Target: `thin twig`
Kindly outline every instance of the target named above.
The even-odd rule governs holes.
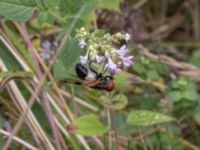
[[[34,64],[36,72],[37,75],[39,79],[41,78],[42,74],[41,70],[40,69],[39,64],[37,60],[34,52],[34,48],[29,37],[25,24],[23,24],[25,23],[21,24],[21,30],[19,30],[23,38],[27,44],[28,48],[29,51],[32,57]],[[16,24],[15,24],[16,26],[18,25]]]

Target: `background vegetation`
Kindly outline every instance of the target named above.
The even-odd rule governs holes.
[[[200,67],[200,0],[131,0],[124,1],[116,0],[8,0],[0,0],[0,127],[0,149],[44,149],[49,150],[78,149],[131,149],[146,150],[165,149],[181,150],[186,149],[199,150],[200,144]],[[134,55],[135,63],[130,69],[115,76],[118,85],[111,93],[90,89],[86,86],[79,86],[61,82],[65,79],[74,78],[74,65],[79,61],[79,57],[83,52],[79,47],[78,41],[74,38],[75,30],[83,26],[89,31],[104,29],[108,32],[113,33],[119,32],[131,34],[132,38],[128,45],[130,53]]]

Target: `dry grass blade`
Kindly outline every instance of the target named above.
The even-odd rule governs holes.
[[[38,150],[38,148],[37,148],[25,141],[17,137],[12,135],[8,132],[4,131],[5,130],[0,129],[0,133],[8,137],[10,136],[14,136],[12,137],[13,139],[14,140],[19,143],[26,147],[27,148],[31,150]]]
[[[80,16],[80,15],[84,10],[85,9],[84,6],[83,6],[78,13],[73,22],[72,22],[70,27],[69,28],[69,29],[66,34],[59,48],[56,53],[52,59],[52,60],[47,70],[44,75],[45,76],[42,76],[39,84],[37,84],[37,87],[36,87],[34,92],[29,100],[28,108],[30,108],[34,102],[35,97],[37,97],[38,93],[40,90],[43,84],[46,79],[46,75],[50,73],[50,68],[52,67],[56,60],[64,44],[64,43],[70,34],[77,20]],[[18,122],[13,131],[13,133],[16,133],[19,128],[21,123],[22,123],[25,116],[24,113],[20,118]],[[81,143],[82,143],[85,148],[86,149],[90,149],[87,143],[83,137],[79,135],[77,135],[77,137]],[[67,109],[67,113],[69,117],[70,116],[71,120],[73,118],[71,113],[69,109]],[[11,141],[11,138],[9,138],[5,146],[5,147],[9,147],[8,146]],[[26,109],[25,112],[29,112],[28,111],[28,109]],[[22,62],[22,63],[19,64],[23,64],[22,67],[25,63]],[[36,83],[39,83],[37,82],[38,80],[36,79]],[[20,57],[19,60],[21,60]],[[28,68],[24,69],[27,70],[27,69]],[[17,55],[16,57],[18,57]]]
[[[18,105],[19,111],[20,111],[22,115],[26,116],[27,122],[29,126],[35,133],[40,140],[41,141],[42,141],[44,146],[49,149],[54,149],[52,144],[51,143],[43,130],[37,121],[37,120],[31,111],[30,112],[30,108],[26,102],[26,101],[22,95],[19,89],[14,81],[10,81],[7,85],[8,88],[10,92],[11,92],[15,99],[15,101]],[[2,71],[8,71],[5,65],[1,59],[0,61],[0,65],[2,69]],[[11,134],[13,135],[9,137],[12,139],[15,134]],[[21,124],[20,125],[18,128],[20,128]],[[22,122],[24,121],[22,120],[21,120]],[[34,102],[33,100],[32,103]],[[29,109],[27,109],[28,107]]]

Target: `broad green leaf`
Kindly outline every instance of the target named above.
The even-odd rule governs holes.
[[[64,18],[63,17],[62,24],[63,28],[69,28],[71,24],[71,22],[75,19],[74,16],[69,16]],[[77,20],[77,21],[73,28],[73,30],[77,28],[80,28],[84,26],[84,20],[80,18],[78,19]]]
[[[51,8],[49,9],[55,8],[59,5],[59,1],[61,0],[42,0],[47,8]]]
[[[183,97],[188,100],[193,101],[194,101],[198,100],[199,95],[198,94],[196,91],[192,90],[188,90],[183,92]]]
[[[42,11],[40,12],[39,13],[39,14],[37,18],[38,23],[40,26],[44,24],[45,23],[48,27],[49,24],[53,24],[54,20],[55,22],[55,17],[51,15],[51,14],[46,11]]]
[[[158,70],[153,69],[155,70],[151,69],[153,70],[149,70],[145,73],[147,73],[147,79],[154,80],[158,80],[159,79],[159,75],[157,71]]]
[[[18,21],[23,22],[31,18],[33,14],[35,9],[36,9],[34,0],[1,0],[0,3],[0,15],[1,15],[9,19],[14,21]]]
[[[40,12],[37,19],[39,25],[40,24],[41,25],[42,24],[46,22],[47,22],[48,18],[48,13],[46,12]]]
[[[176,102],[181,100],[183,97],[182,92],[177,90],[175,91],[171,91],[166,95],[171,98],[172,98],[172,100]]]
[[[74,126],[74,130],[72,132],[76,134],[84,135],[88,136],[95,135],[101,135],[108,131],[108,128],[103,125],[100,121],[97,116],[93,114],[88,114],[90,115],[86,115],[78,118],[73,121],[72,124]]]
[[[144,126],[148,126],[157,124],[170,121],[174,120],[174,119],[168,116],[155,112],[144,110],[139,110],[135,111],[131,111],[128,116],[127,123],[135,125]]]
[[[144,68],[146,67],[141,63],[137,63],[133,66],[133,70],[138,73],[141,74],[146,73],[147,69],[148,68]]]
[[[73,75],[75,71],[74,72],[75,65],[78,60],[82,49],[79,46],[79,45],[78,41],[70,37],[69,37],[65,44],[65,45],[61,53],[57,64],[53,67],[54,77],[57,79],[63,79],[67,78],[72,75]]]
[[[166,64],[158,63],[156,62],[154,65],[158,73],[164,75],[168,75],[169,74],[169,70],[167,65]],[[153,68],[152,67],[152,69],[153,69]]]
[[[111,99],[108,97],[104,95],[99,98],[100,99],[100,103],[102,103],[105,107],[115,110],[119,110],[124,108],[125,106],[126,108],[127,102],[128,104],[127,98],[126,96],[122,94],[117,94],[119,95],[116,95]]]
[[[68,0],[60,0],[59,7],[59,9],[61,16],[65,16],[67,15],[74,14],[74,15],[78,12],[82,5],[84,5],[84,0],[72,0],[74,1]]]
[[[72,0],[74,1],[68,0],[60,0],[59,7],[59,9],[61,16],[70,16],[74,15],[75,16],[82,6],[85,6],[85,8],[82,14],[82,16],[84,16],[90,13],[95,10],[96,7],[98,3],[98,0]]]

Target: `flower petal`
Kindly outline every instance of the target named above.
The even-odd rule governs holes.
[[[133,63],[134,65],[134,61],[130,60],[133,59],[133,56],[129,56],[127,57],[120,57],[122,61],[125,68],[127,68],[131,66]]]
[[[108,61],[109,62],[105,65],[105,69],[109,71],[111,73],[117,73],[121,71],[122,70],[117,67],[117,66],[109,56]]]
[[[86,63],[88,59],[88,55],[84,55],[86,56],[80,56],[80,61],[83,65],[84,64]]]
[[[128,47],[127,49],[126,45],[123,45],[120,49],[115,52],[120,56],[124,56],[128,51]]]
[[[87,44],[86,44],[85,40],[80,40],[79,43],[80,48],[84,48]]]
[[[126,33],[125,36],[125,41],[127,42],[131,39],[131,35],[128,33]]]
[[[98,64],[102,62],[104,59],[104,58],[105,57],[96,55],[96,61]]]

